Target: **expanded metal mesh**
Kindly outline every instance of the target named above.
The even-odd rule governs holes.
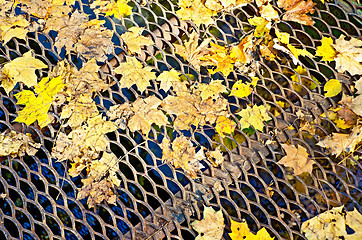
[[[167,129],[152,129],[153,138],[146,139],[141,133],[119,130],[106,135],[111,143],[111,150],[119,157],[125,156],[119,164],[121,187],[113,189],[117,195],[117,205],[101,204],[90,210],[86,205],[86,200],[76,200],[77,188],[81,187],[82,176],[72,178],[67,174],[68,164],[52,159],[50,153],[60,126],[58,120],[43,129],[12,122],[20,110],[13,95],[22,90],[21,84],[8,95],[1,92],[0,111],[0,132],[10,129],[31,133],[34,139],[43,145],[36,155],[19,158],[2,157],[0,167],[0,193],[7,195],[0,199],[0,239],[192,239],[198,234],[191,229],[190,222],[202,218],[203,206],[212,206],[223,211],[226,222],[230,222],[228,216],[237,221],[245,218],[252,232],[264,227],[278,239],[306,239],[300,232],[301,223],[314,216],[335,206],[345,205],[361,210],[362,192],[361,162],[348,155],[344,161],[329,156],[324,149],[316,145],[320,136],[343,131],[326,117],[319,116],[331,107],[335,107],[340,97],[324,98],[322,86],[328,79],[335,78],[342,80],[344,91],[353,94],[350,86],[353,79],[347,75],[337,73],[332,63],[321,62],[309,57],[299,58],[308,71],[305,75],[297,75],[300,81],[296,83],[291,80],[295,67],[288,60],[268,61],[255,56],[260,65],[259,82],[253,95],[243,99],[228,97],[230,112],[234,113],[252,103],[268,105],[272,119],[261,132],[256,132],[249,136],[240,130],[236,130],[237,139],[230,138],[230,143],[235,149],[225,151],[226,160],[218,169],[205,162],[205,168],[199,178],[193,180],[181,170],[161,161],[162,153],[159,140]],[[116,45],[101,73],[117,82],[110,89],[98,94],[95,100],[100,111],[107,109],[112,105],[135,100],[140,94],[134,89],[121,89],[112,68],[124,60],[125,52],[120,35],[133,25],[143,27],[156,44],[144,49],[138,59],[151,66],[158,72],[174,69],[180,72],[193,74],[198,82],[209,82],[208,72],[198,72],[176,55],[172,43],[180,42],[195,28],[203,36],[211,36],[221,45],[235,44],[252,29],[247,19],[257,15],[258,9],[252,4],[218,16],[213,25],[199,28],[181,20],[176,14],[177,1],[162,0],[155,2],[147,1],[144,5],[130,1],[134,14],[121,20],[94,14],[86,2],[77,2],[76,8],[94,18],[106,20],[106,26],[115,32],[113,40]],[[313,18],[316,23],[312,26],[305,26],[292,22],[278,22],[278,28],[290,34],[292,44],[313,52],[324,35],[338,37],[342,34],[354,37],[361,37],[362,8],[350,1],[336,0],[323,4],[318,1]],[[9,61],[33,49],[37,58],[44,60],[49,66],[54,66],[58,60],[66,58],[80,68],[83,59],[79,56],[55,52],[53,36],[38,32],[29,34],[25,41],[16,39],[1,47],[0,62]],[[315,162],[312,174],[296,176],[287,168],[277,163],[285,154],[279,144],[286,142],[300,145],[306,148]],[[213,126],[207,124],[190,135],[195,145],[208,147],[225,146],[214,139]],[[300,110],[309,122],[315,121],[316,135],[300,130],[301,120],[296,114]],[[236,70],[226,78],[221,74],[215,76],[225,82],[229,89],[238,80],[247,78]],[[155,95],[162,100],[166,95],[159,91],[157,83],[153,82],[152,87],[142,95]],[[311,91],[305,82],[315,82],[317,87]],[[51,110],[53,116],[59,120],[59,113]],[[285,102],[285,108],[279,107],[278,101]],[[361,157],[362,152],[358,149],[354,155]],[[273,144],[264,144],[269,139]],[[237,116],[232,116],[237,123]]]

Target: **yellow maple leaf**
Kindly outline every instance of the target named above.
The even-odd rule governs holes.
[[[24,104],[25,106],[20,112],[19,110],[18,117],[13,121],[19,122],[23,122],[28,125],[32,124],[33,122],[38,121],[39,126],[42,128],[49,124],[51,120],[48,115],[48,111],[53,101],[55,96],[64,86],[64,85],[60,76],[49,80],[48,76],[41,80],[38,85],[35,86],[35,92],[37,93],[37,97],[31,90],[24,90],[14,95],[17,99],[17,104]]]
[[[362,41],[353,37],[348,41],[345,40],[345,36],[342,34],[336,41],[333,46],[337,53],[335,57],[336,67],[337,71],[341,72],[348,71],[352,75],[358,75],[362,74]]]
[[[251,109],[248,105],[246,109],[242,109],[241,111],[237,113],[242,118],[239,120],[241,125],[241,129],[250,128],[248,127],[253,126],[256,130],[263,131],[264,125],[263,121],[268,121],[272,119],[268,114],[266,110],[265,106],[261,105],[260,106],[254,105]]]
[[[250,95],[252,90],[249,83],[246,84],[241,81],[243,80],[238,80],[233,86],[231,90],[230,96],[235,96],[239,98],[241,98],[246,97]]]
[[[230,218],[231,226],[231,233],[229,233],[229,237],[233,240],[238,240],[242,239],[247,240],[273,240],[274,238],[275,237],[272,238],[264,227],[258,231],[256,235],[251,232],[245,220],[241,222],[237,222],[231,219]]]
[[[235,58],[229,53],[229,49],[225,47],[212,43],[211,42],[211,47],[207,49],[208,51],[203,56],[199,58],[202,62],[202,64],[200,65],[207,66],[216,66],[216,68],[214,69],[208,69],[208,71],[212,74],[216,73],[217,72],[222,72],[224,76],[228,76],[233,70],[234,68],[233,63],[235,63]]]
[[[262,17],[252,17],[254,18],[248,19],[248,20],[251,25],[256,26],[256,28],[254,32],[254,36],[257,37],[261,37],[269,33],[271,26],[271,22]]]
[[[327,81],[324,87],[324,91],[327,93],[323,94],[327,97],[333,97],[339,94],[342,90],[342,85],[339,80],[335,79],[331,79]]]
[[[181,81],[180,77],[179,76],[180,74],[175,70],[173,69],[169,71],[164,71],[157,77],[157,81],[159,81],[161,82],[160,87],[160,89],[163,89],[166,93],[172,86],[176,91],[177,85],[184,85]]]
[[[226,136],[223,134],[231,134],[233,133],[236,126],[236,123],[225,116],[221,116],[216,119],[216,124],[215,129],[217,132],[222,138]]]
[[[300,56],[308,56],[313,57],[313,55],[309,52],[308,51],[303,49],[299,49],[295,47],[290,44],[287,44],[287,46],[293,55],[297,58]]]
[[[285,44],[289,44],[289,42],[290,34],[286,32],[281,32],[277,29],[275,29],[275,33],[277,37],[280,42]]]
[[[175,12],[182,20],[190,20],[194,22],[198,27],[202,24],[208,25],[213,23],[214,22],[211,16],[215,16],[218,12],[211,10],[205,6],[201,0],[179,0],[178,4],[181,9]]]
[[[110,0],[97,0],[90,4],[90,8],[94,9],[95,13],[105,13],[105,16],[110,16],[114,15],[114,17],[120,19],[124,16],[131,15],[132,13],[132,7],[131,7],[127,4],[130,0],[118,0],[116,3],[114,0],[108,1]]]
[[[281,144],[286,153],[286,157],[285,155],[278,163],[283,164],[284,166],[293,168],[293,172],[295,175],[299,175],[305,172],[312,173],[314,161],[310,159],[307,150],[303,147],[299,145],[298,148],[293,145]]]
[[[220,210],[216,212],[212,207],[205,207],[204,210],[203,215],[203,219],[199,221],[195,220],[195,221],[191,223],[192,228],[193,228],[200,234],[194,239],[197,240],[220,240],[222,237],[224,230],[225,225],[222,211]]]
[[[206,84],[202,83],[197,86],[197,91],[201,91],[200,95],[203,101],[209,98],[214,99],[216,99],[221,95],[219,94],[227,91],[227,88],[221,83],[224,81],[220,80],[213,80],[208,84]]]
[[[137,88],[142,92],[146,90],[147,87],[151,85],[149,81],[155,79],[156,79],[156,75],[153,71],[151,73],[152,67],[144,67],[140,61],[139,61],[134,57],[130,57],[126,56],[126,62],[122,63],[115,69],[114,68],[114,72],[118,74],[122,74],[122,77],[120,81],[120,87],[125,88],[123,87],[129,88],[133,85],[136,84]]]
[[[190,140],[186,136],[181,135],[180,137],[175,138],[171,145],[169,138],[164,138],[161,144],[162,154],[162,159],[163,161],[172,163],[175,168],[181,168],[188,174],[193,178],[197,178],[197,172],[204,167],[199,161],[205,158],[204,153],[202,148],[196,153],[195,148]]]
[[[29,87],[31,87],[37,84],[37,76],[34,70],[41,69],[49,67],[41,61],[33,57],[30,51],[23,55],[23,57],[19,57],[15,59],[10,62],[5,64],[1,71],[3,76],[1,85],[5,90],[7,94],[14,88],[17,82],[22,82]]]
[[[310,219],[302,223],[301,229],[302,233],[304,233],[307,239],[338,239],[353,240],[362,239],[362,233],[361,228],[362,220],[362,216],[356,208],[352,211],[349,211],[343,206],[339,207],[335,207]],[[350,230],[351,231],[347,232],[347,225]]]
[[[42,144],[36,143],[32,140],[31,135],[30,133],[25,134],[12,131],[8,132],[6,131],[2,133],[0,133],[0,156],[20,156],[20,157],[25,155],[25,153],[31,156],[34,156],[37,151],[38,147],[39,149],[41,145]]]
[[[174,45],[177,55],[178,53],[183,59],[187,61],[197,69],[195,70],[200,70],[200,68],[202,61],[199,59],[204,56],[208,50],[207,47],[211,40],[210,38],[204,40],[199,44],[201,45],[198,44],[199,36],[195,31],[190,34],[190,36],[189,40],[183,43],[183,45],[175,44]]]
[[[259,10],[261,17],[262,17],[267,20],[270,21],[279,19],[279,15],[278,13],[273,7],[270,3],[267,3],[267,5],[263,5],[259,7],[260,11]]]
[[[318,46],[316,51],[316,55],[319,56],[321,56],[323,61],[333,61],[337,53],[336,52],[332,45],[333,43],[333,39],[329,37],[323,37],[321,41],[321,46]]]
[[[136,53],[141,54],[141,46],[149,46],[154,44],[153,40],[149,37],[145,37],[141,35],[142,32],[144,28],[136,27],[131,27],[129,30],[129,32],[127,32],[121,35],[121,37],[127,46],[127,49],[132,53]]]
[[[30,24],[23,16],[24,15],[15,15],[11,14],[10,16],[0,16],[0,38],[3,42],[4,45],[14,37],[25,40],[26,35],[29,31],[28,28]]]

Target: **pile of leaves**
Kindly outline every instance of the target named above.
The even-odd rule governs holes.
[[[127,129],[132,132],[138,132],[148,138],[159,138],[150,132],[152,128],[158,129],[162,140],[159,145],[162,150],[162,161],[181,169],[193,179],[201,175],[206,162],[217,168],[224,160],[225,151],[233,151],[233,145],[224,144],[227,137],[233,137],[236,129],[247,134],[257,131],[263,132],[267,123],[278,116],[279,112],[271,110],[269,106],[252,102],[235,113],[230,108],[230,98],[246,99],[258,93],[256,88],[261,76],[258,61],[254,58],[255,53],[268,61],[291,61],[297,74],[305,74],[306,70],[299,58],[306,57],[325,62],[334,62],[337,70],[355,77],[354,87],[357,91],[353,97],[344,95],[337,108],[331,108],[323,117],[328,117],[341,129],[346,129],[346,133],[334,133],[324,138],[317,144],[337,157],[344,154],[351,154],[359,147],[362,140],[361,108],[362,94],[362,81],[358,77],[362,72],[362,40],[342,35],[338,38],[323,37],[314,54],[308,50],[291,44],[289,33],[278,30],[277,23],[284,21],[294,21],[300,24],[313,26],[314,22],[310,15],[314,12],[315,3],[310,0],[277,0],[277,7],[265,0],[205,0],[179,0],[177,15],[184,21],[192,22],[196,27],[182,38],[183,42],[173,42],[174,51],[184,62],[197,71],[207,70],[211,80],[196,84],[193,75],[174,69],[159,72],[140,59],[142,50],[155,44],[151,38],[144,35],[143,28],[131,27],[121,36],[123,47],[127,50],[125,60],[112,69],[112,73],[119,75],[118,87],[137,89],[140,94],[136,100],[115,105],[105,112],[100,112],[94,100],[95,94],[111,88],[115,83],[99,74],[101,65],[115,49],[112,40],[114,32],[106,28],[104,20],[90,19],[88,15],[75,10],[75,0],[14,1],[0,0],[0,39],[3,46],[14,38],[25,40],[30,33],[37,31],[47,34],[51,31],[56,32],[53,44],[58,54],[64,49],[67,54],[76,53],[86,60],[79,69],[67,60],[60,61],[51,68],[30,51],[2,65],[0,69],[1,88],[10,96],[20,83],[24,89],[14,95],[21,110],[13,121],[42,128],[60,121],[61,131],[57,134],[51,156],[58,161],[68,161],[71,166],[68,172],[72,178],[84,172],[86,176],[77,195],[77,199],[87,198],[88,207],[94,207],[104,201],[116,205],[116,197],[113,188],[122,184],[117,176],[120,160],[110,150],[110,144],[106,134]],[[246,5],[253,4],[259,9],[258,15],[248,20],[254,29],[233,45],[220,45],[212,38],[200,35],[199,27],[214,24],[218,16]],[[27,134],[10,131],[0,135],[0,156],[33,155],[40,146]],[[291,168],[294,174],[312,173],[314,160],[309,157],[308,150],[302,146],[295,146],[287,142],[280,145],[286,154],[278,163]],[[128,0],[95,0],[90,5],[95,13],[120,19],[132,14],[132,9],[128,4]],[[204,235],[198,239],[220,239],[223,232],[224,221],[221,212],[214,213],[206,207],[203,215],[216,215],[211,217],[218,226],[211,232],[205,233],[206,223],[193,223],[193,227]],[[198,145],[188,135],[206,126],[214,130],[214,139],[218,139],[223,148],[213,146],[208,149]],[[270,235],[262,228],[257,234],[249,233],[246,223],[231,222],[232,238],[259,239],[259,235]],[[335,97],[343,91],[340,79],[331,79],[324,84],[325,97]],[[214,77],[222,74],[226,79],[234,70],[243,73],[248,80],[238,80],[231,87]],[[303,124],[300,128],[312,132],[316,130],[305,118],[301,112],[298,117]],[[301,92],[298,75],[294,74],[291,78],[294,83],[289,87]],[[146,90],[155,87],[164,92],[166,97],[162,99]],[[320,83],[316,81],[301,82],[312,90]],[[46,77],[38,79],[37,71],[45,72],[47,68]],[[59,113],[59,119],[53,117],[54,110]],[[280,101],[279,107],[284,108],[284,103]],[[167,135],[167,129],[172,129],[172,133]]]

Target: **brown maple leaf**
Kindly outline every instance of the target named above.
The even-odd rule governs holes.
[[[315,24],[311,17],[307,15],[308,12],[312,14],[316,11],[312,8],[317,4],[310,0],[305,1],[301,0],[278,0],[277,5],[287,11],[284,14],[282,19],[286,21],[293,21],[306,25],[311,25]]]
[[[281,144],[287,155],[282,158],[278,163],[283,164],[284,166],[293,168],[293,172],[295,175],[299,175],[305,172],[312,173],[314,161],[309,158],[309,155],[307,151],[304,147],[300,146],[298,146],[298,148],[293,145]]]

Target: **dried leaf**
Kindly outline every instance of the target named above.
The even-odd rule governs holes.
[[[337,53],[335,58],[336,66],[337,71],[341,72],[348,71],[352,75],[358,75],[362,74],[362,41],[353,37],[348,41],[345,40],[345,36],[341,35],[336,41],[336,42],[333,46]]]
[[[225,116],[221,116],[217,118],[216,123],[215,129],[220,136],[221,138],[225,137],[224,133],[225,134],[231,134],[234,132],[236,125],[236,123]]]
[[[194,22],[198,27],[202,24],[208,25],[213,23],[212,15],[213,16],[217,15],[216,11],[213,11],[206,7],[205,6],[201,0],[179,0],[178,5],[181,9],[175,12],[182,20],[190,20]]]
[[[3,41],[4,45],[14,37],[25,40],[25,38],[28,32],[28,28],[30,24],[22,15],[16,15],[10,14],[9,16],[5,15],[0,15],[0,40]]]
[[[41,69],[49,67],[41,61],[33,57],[30,51],[23,55],[23,57],[19,57],[15,59],[8,63],[6,63],[2,69],[2,83],[1,85],[5,90],[7,94],[14,88],[17,82],[22,82],[29,87],[31,87],[37,84],[37,76],[34,70]]]
[[[267,5],[263,5],[259,7],[260,11],[259,10],[261,17],[262,17],[267,20],[270,21],[279,19],[279,15],[278,13],[273,7],[270,3],[265,4]]]
[[[176,168],[181,168],[188,174],[193,178],[197,178],[197,173],[200,169],[204,168],[202,164],[198,161],[205,159],[204,153],[202,147],[196,154],[195,148],[190,140],[184,136],[180,136],[175,139],[171,144],[168,138],[164,138],[161,145],[162,153],[162,160],[171,163]]]
[[[119,170],[118,159],[114,153],[111,153],[103,152],[103,157],[99,160],[93,160],[90,165],[89,169],[89,173],[88,176],[90,177],[94,177],[94,180],[98,181],[107,175],[107,179],[111,182],[116,186],[119,187],[121,182],[118,178],[116,174]]]
[[[235,96],[239,98],[241,98],[249,96],[251,94],[252,88],[250,87],[250,83],[246,83],[246,84],[241,81],[243,80],[238,80],[233,86],[231,90],[230,96]]]
[[[17,104],[24,104],[25,106],[22,110],[18,112],[18,117],[14,121],[18,122],[22,122],[28,125],[32,124],[33,122],[38,121],[39,126],[42,128],[49,124],[51,120],[48,115],[48,111],[51,105],[54,100],[55,96],[64,86],[61,77],[52,78],[51,81],[48,77],[44,77],[35,88],[35,92],[37,93],[37,97],[31,90],[24,90],[14,95],[17,99]]]
[[[314,13],[314,9],[312,8],[317,4],[310,0],[305,1],[301,0],[278,0],[277,5],[278,3],[278,7],[282,8],[287,11],[286,12],[283,16],[282,20],[289,21],[294,21],[304,25],[312,25],[315,23],[314,22],[311,17],[307,15],[308,12],[312,14]]]
[[[11,133],[7,132],[0,133],[0,156],[13,156],[11,157],[19,156],[21,157],[27,154],[31,156],[34,156],[37,151],[37,149],[41,147],[41,144],[37,143],[34,142],[31,137],[31,134],[27,133],[28,134],[19,133],[14,131],[10,131],[10,132]]]
[[[285,155],[278,163],[283,164],[284,166],[293,168],[293,172],[295,175],[299,175],[305,172],[312,173],[314,161],[310,159],[307,150],[303,147],[299,145],[298,148],[293,145],[281,144],[286,153],[286,157]]]
[[[262,17],[255,17],[248,19],[249,23],[254,26],[256,26],[256,28],[254,32],[254,36],[257,37],[262,37],[265,35],[269,34],[269,32],[271,28],[271,22]]]
[[[327,93],[323,94],[327,97],[333,97],[339,94],[342,90],[342,86],[339,80],[335,79],[331,79],[327,81],[324,87],[324,91]]]
[[[242,109],[241,111],[237,113],[242,118],[239,120],[241,125],[241,129],[250,128],[248,127],[253,126],[256,130],[263,131],[264,125],[263,121],[268,121],[272,119],[268,114],[265,107],[263,105],[259,106],[255,105],[251,108],[248,105],[246,109]]]
[[[253,234],[250,230],[245,220],[241,222],[237,222],[231,219],[231,233],[229,233],[229,237],[233,240],[238,240],[242,239],[247,240],[272,240],[275,239],[271,237],[264,227],[257,232],[257,234]]]
[[[208,84],[206,84],[202,83],[197,86],[197,91],[200,91],[201,93],[200,95],[203,101],[209,98],[214,99],[216,99],[221,95],[219,94],[227,91],[226,86],[222,85],[222,80],[213,80]]]
[[[116,18],[120,19],[124,16],[131,15],[132,13],[132,7],[131,7],[127,4],[130,0],[118,0],[115,2],[114,0],[108,1],[110,0],[96,0],[90,4],[90,7],[95,10],[93,11],[96,13],[105,13],[105,16],[112,16],[112,15]]]
[[[121,37],[127,46],[127,49],[132,53],[136,53],[141,54],[141,46],[149,46],[154,44],[153,40],[151,38],[142,36],[141,34],[143,30],[143,28],[135,27],[131,27],[129,30],[129,32],[127,32],[121,35]]]
[[[179,85],[181,82],[179,75],[181,75],[175,70],[173,69],[169,71],[164,71],[157,77],[157,81],[159,81],[161,82],[160,87],[160,89],[162,89],[166,92],[173,86],[175,91],[175,85]]]
[[[307,239],[320,239],[339,240],[337,239],[353,240],[362,239],[362,232],[361,228],[362,220],[362,215],[355,209],[352,211],[346,211],[343,206],[339,207],[335,207],[330,210],[320,214],[311,219],[308,220],[301,225],[301,230],[305,235]],[[347,226],[352,231],[347,232]]]
[[[119,65],[115,70],[114,68],[114,72],[118,74],[122,74],[122,77],[120,81],[120,87],[125,88],[123,87],[129,88],[133,85],[136,84],[136,85],[139,90],[139,91],[143,92],[145,91],[147,87],[151,85],[149,81],[155,79],[156,79],[156,75],[153,71],[151,73],[152,67],[144,67],[140,61],[139,61],[134,57],[126,57],[126,62],[124,63],[120,63],[120,67]]]
[[[209,160],[212,164],[215,167],[219,166],[224,160],[224,157],[221,151],[220,152],[220,148],[219,146],[216,150],[212,151],[208,151],[206,154]]]
[[[200,234],[194,239],[197,240],[220,240],[222,237],[224,230],[225,225],[222,211],[220,210],[216,212],[212,207],[206,207],[205,205],[203,215],[203,219],[199,221],[195,220],[195,221],[191,223],[192,228],[193,228]]]

